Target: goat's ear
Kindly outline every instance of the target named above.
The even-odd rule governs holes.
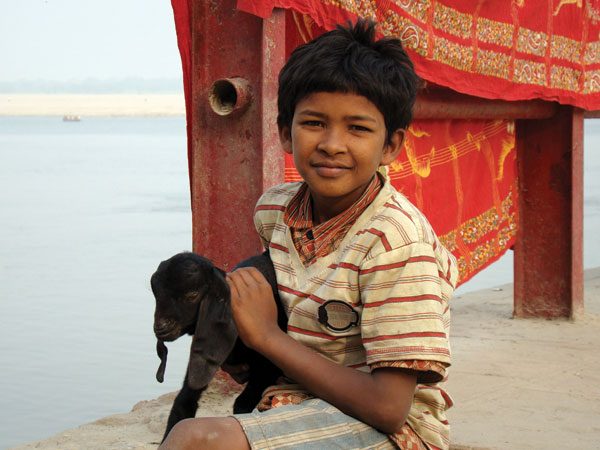
[[[200,389],[204,387],[210,382],[233,348],[238,335],[231,312],[229,289],[222,272],[215,268],[214,273],[214,279],[208,281],[209,285],[208,290],[201,301],[199,308],[195,332],[191,346],[188,368],[188,384],[193,389]]]

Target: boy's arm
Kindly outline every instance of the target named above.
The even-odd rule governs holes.
[[[416,385],[416,374],[403,369],[387,368],[378,369],[369,374],[351,368],[338,365],[299,343],[280,329],[277,325],[276,319],[277,313],[270,286],[258,271],[252,268],[243,268],[229,274],[228,279],[232,294],[232,310],[239,334],[245,344],[261,353],[279,367],[288,376],[301,384],[312,393],[335,406],[343,412],[386,433],[398,432],[404,423],[411,406]]]

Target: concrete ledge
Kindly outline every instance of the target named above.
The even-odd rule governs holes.
[[[452,450],[529,449],[596,449],[600,440],[600,360],[598,356],[598,338],[600,334],[600,268],[585,271],[585,316],[577,321],[558,320],[512,319],[512,285],[470,293],[454,299],[452,303],[453,322],[451,340],[453,355],[453,364],[446,387],[456,404],[449,412],[452,429]],[[48,439],[21,446],[16,449],[62,450],[155,449],[162,435],[175,393],[170,393],[155,400],[138,402],[129,413],[110,416],[62,433]],[[215,380],[202,398],[198,415],[226,415],[230,413],[233,400],[240,388],[224,376]]]

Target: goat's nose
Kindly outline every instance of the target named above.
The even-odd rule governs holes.
[[[175,325],[175,321],[171,319],[165,318],[161,318],[157,320],[156,320],[154,324],[154,329],[155,333],[159,334],[166,331],[170,330]]]

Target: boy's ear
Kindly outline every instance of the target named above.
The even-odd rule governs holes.
[[[279,134],[280,142],[285,153],[292,154],[292,148],[291,129],[288,125],[283,127],[279,129]]]
[[[392,133],[389,143],[385,145],[381,162],[381,165],[389,165],[398,157],[401,152],[404,139],[405,135],[405,129],[398,129]]]

